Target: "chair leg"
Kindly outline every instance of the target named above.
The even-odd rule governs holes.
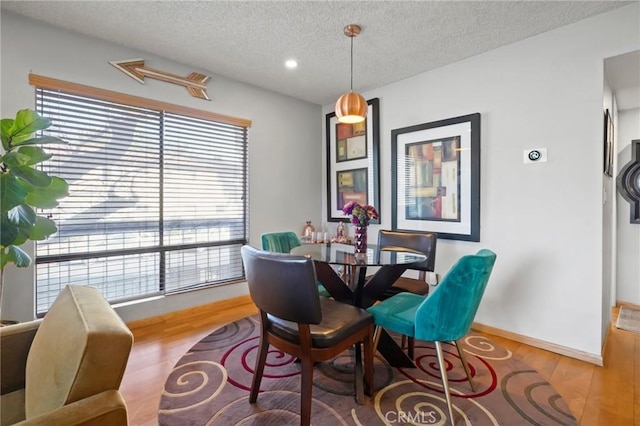
[[[461,348],[457,341],[454,341],[454,345],[456,346],[459,356],[462,362],[463,366],[464,369],[472,391],[475,392],[475,388],[467,361],[464,352]]]
[[[410,359],[413,361],[414,359],[415,339],[412,337],[408,336],[407,339],[408,339],[408,343],[407,345],[408,349],[407,353]]]
[[[267,340],[262,336],[260,340],[260,345],[256,361],[249,401],[251,403],[255,403],[259,392],[261,381],[263,375],[264,367],[266,362],[266,358],[268,351],[269,344]]]
[[[374,330],[373,339],[373,345],[372,350],[375,355],[375,353],[376,351],[378,346],[381,334],[381,327],[377,326],[376,326]]]
[[[312,398],[313,371],[314,365],[310,358],[304,358],[301,363],[302,367],[301,390],[301,396],[300,413],[301,417],[300,422],[300,426],[306,426],[310,425]]]
[[[355,352],[355,360],[354,367],[355,379],[356,399],[356,403],[361,405],[364,404],[363,377],[363,365],[361,346],[360,342],[356,342],[354,346]]]
[[[374,361],[374,357],[373,340],[371,334],[365,339],[364,344],[364,389],[365,395],[369,396],[373,396],[374,384],[374,370],[373,365]]]
[[[442,347],[442,343],[436,340],[435,344],[442,382],[448,408],[450,419],[451,426],[455,425],[454,420],[450,394],[446,369]]]

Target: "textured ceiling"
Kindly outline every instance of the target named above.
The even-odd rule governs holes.
[[[345,25],[355,23],[362,25],[362,34],[354,40],[354,90],[364,92],[567,24],[626,5],[631,2],[605,1],[294,1],[3,1],[2,8],[78,32],[144,51],[223,76],[248,83],[321,105],[332,103],[350,87],[350,41],[342,32]],[[299,61],[297,70],[286,70],[283,64],[289,57]],[[131,58],[109,58],[110,61]]]

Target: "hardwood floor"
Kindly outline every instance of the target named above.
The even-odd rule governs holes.
[[[580,425],[624,426],[629,425],[640,426],[640,335],[611,327],[604,356],[605,366],[600,367],[486,333],[481,333],[521,357],[541,374],[559,393],[568,405]],[[258,312],[247,296],[157,318],[152,321],[130,323],[135,339],[133,350],[120,389],[128,406],[131,426],[157,425],[157,411],[165,380],[174,365],[189,348],[217,327]],[[613,323],[618,314],[615,308]]]

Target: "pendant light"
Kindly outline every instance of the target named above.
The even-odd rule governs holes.
[[[350,91],[342,95],[337,101],[335,107],[335,113],[339,122],[344,123],[358,123],[365,120],[368,110],[367,101],[358,93],[353,91],[353,39],[361,32],[361,27],[356,24],[349,24],[344,29],[344,34],[351,39],[351,80]]]

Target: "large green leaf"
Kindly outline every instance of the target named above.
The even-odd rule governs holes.
[[[51,126],[51,120],[40,116],[37,112],[28,109],[18,110],[15,120],[8,133],[13,139],[12,144],[17,145],[22,141],[29,138],[31,134],[39,130],[45,129]]]
[[[29,228],[35,225],[37,215],[33,209],[29,206],[25,204],[22,204],[15,207],[7,212],[7,216],[10,223],[16,226]]]
[[[0,270],[2,270],[6,265],[8,261],[7,256],[5,252],[5,248],[4,247],[0,247]]]
[[[32,227],[29,235],[29,239],[38,241],[46,240],[50,236],[57,232],[57,227],[53,221],[45,217],[41,216],[37,216],[35,226]]]
[[[8,217],[6,213],[2,213],[0,216],[0,246],[6,247],[14,243],[19,234],[19,229],[9,221]]]
[[[23,185],[20,184],[16,177],[9,173],[2,172],[0,175],[0,212],[4,213],[23,203],[28,195],[26,190]]]
[[[7,213],[7,218],[10,225],[14,227],[16,234],[11,244],[16,245],[21,245],[29,239],[32,229],[35,225],[37,220],[37,216],[34,210],[29,206],[25,204],[18,205]]]
[[[21,141],[13,141],[13,146],[41,145],[48,144],[66,144],[67,142],[59,138],[51,136],[44,136],[28,139]]]
[[[28,157],[28,161],[24,164],[31,166],[42,162],[50,159],[53,155],[46,152],[41,148],[36,146],[21,146],[17,151],[17,153]]]
[[[12,168],[21,166],[26,164],[29,162],[30,158],[28,155],[20,153],[16,151],[13,151],[6,154],[0,158],[0,163],[4,163],[6,167]]]
[[[50,185],[52,178],[46,173],[26,165],[24,166],[15,167],[11,169],[11,173],[23,180],[34,186],[41,187],[46,187]]]
[[[0,134],[4,151],[7,152],[9,149],[9,144],[11,140],[10,130],[13,125],[14,119],[2,119],[0,122]]]
[[[44,209],[57,207],[58,203],[57,200],[68,195],[68,185],[66,181],[57,177],[53,177],[50,185],[44,188],[31,186],[30,185],[25,202],[31,206]]]
[[[31,259],[27,253],[17,246],[12,245],[7,247],[6,258],[7,256],[7,262],[12,262],[18,267],[26,267],[30,265]]]

